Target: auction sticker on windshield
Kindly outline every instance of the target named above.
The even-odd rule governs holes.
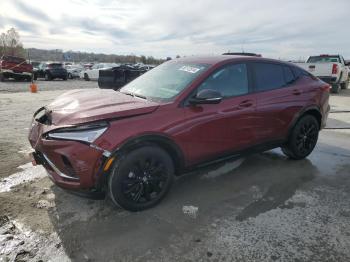
[[[195,74],[196,73],[202,69],[203,68],[199,68],[188,66],[181,66],[183,67],[179,68],[179,70]]]

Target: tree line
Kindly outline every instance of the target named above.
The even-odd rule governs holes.
[[[100,54],[76,51],[64,51],[60,49],[49,50],[33,48],[24,48],[20,40],[20,36],[14,27],[0,34],[0,57],[4,55],[9,55],[21,57],[33,61],[56,61],[79,62],[100,62],[123,63],[134,63],[155,64],[159,64],[163,62],[163,59],[157,59],[151,56],[147,56],[147,57],[143,55],[139,56],[133,54],[127,55],[106,54],[98,53]]]

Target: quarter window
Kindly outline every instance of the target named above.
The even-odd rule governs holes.
[[[286,84],[291,84],[295,79],[295,78],[290,68],[291,67],[285,66],[283,66],[284,73]]]
[[[246,64],[233,64],[235,65],[230,65],[223,68],[215,72],[200,85],[197,91],[208,89],[215,90],[221,93],[222,97],[229,97],[242,95],[248,93],[248,81],[247,68]]]

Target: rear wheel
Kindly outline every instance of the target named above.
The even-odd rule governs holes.
[[[339,93],[340,89],[340,84],[333,84],[331,90],[332,93]]]
[[[294,127],[291,133],[288,141],[286,145],[281,148],[284,154],[293,159],[302,159],[308,156],[313,150],[316,144],[318,139],[319,129],[319,124],[317,120],[314,116],[310,115],[306,115],[300,119]]]
[[[340,90],[340,84],[334,84],[333,86],[332,84],[332,89],[331,90],[333,94],[338,94]]]
[[[87,73],[84,73],[84,79],[85,81],[89,81],[90,79]]]
[[[349,80],[344,82],[341,84],[341,89],[347,89],[349,84]]]
[[[174,167],[173,162],[169,155],[162,149],[156,146],[145,146],[133,150],[127,153],[122,159],[115,163],[108,180],[108,189],[110,197],[115,204],[131,211],[139,211],[153,207],[163,199],[169,190],[173,181],[174,171]]]

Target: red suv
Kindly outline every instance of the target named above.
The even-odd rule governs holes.
[[[142,210],[154,206],[168,193],[174,177],[198,166],[229,157],[237,157],[250,152],[259,152],[280,147],[287,156],[293,159],[302,159],[309,155],[315,147],[320,129],[325,125],[329,110],[328,100],[330,86],[295,65],[279,61],[256,57],[223,55],[210,57],[193,57],[168,61],[141,76],[128,84],[118,91],[97,89],[91,90],[73,90],[62,95],[49,105],[41,108],[34,115],[29,139],[33,149],[33,163],[41,164],[46,168],[51,179],[59,186],[77,193],[93,195],[99,197],[108,194],[115,204],[132,211]]]

